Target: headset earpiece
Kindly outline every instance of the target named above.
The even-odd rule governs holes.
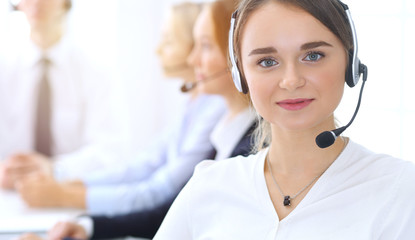
[[[231,71],[233,80],[236,87],[238,91],[243,93],[246,94],[248,93],[248,88],[247,84],[245,80],[240,73],[240,72],[237,66],[237,61],[234,54],[233,39],[234,30],[236,21],[237,11],[235,11],[232,15],[231,22],[230,31],[229,29],[228,46],[229,56],[232,64],[232,68]]]
[[[348,86],[352,88],[353,87],[357,84],[360,78],[361,72],[359,71],[360,67],[361,64],[359,59],[358,58],[354,59],[353,54],[353,50],[352,50],[350,51],[349,52],[349,59],[348,64],[346,70],[345,76],[345,80]],[[353,72],[353,71],[354,68],[357,74],[356,76]]]
[[[361,63],[357,55],[358,53],[358,47],[357,36],[353,20],[352,19],[348,6],[341,1],[337,0],[342,7],[346,15],[346,17],[349,23],[351,32],[352,33],[353,43],[353,47],[354,48],[349,51],[349,60],[348,65],[346,71],[345,80],[348,86],[350,87],[354,87],[358,82],[362,73],[362,69],[367,69],[364,64]]]

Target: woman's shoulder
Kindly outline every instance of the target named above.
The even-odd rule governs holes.
[[[239,171],[250,170],[262,159],[263,151],[245,156],[240,155],[222,160],[217,161],[215,160],[206,160],[201,162],[196,166],[195,170],[195,174],[203,174],[207,173],[209,174],[213,172],[219,173],[224,172],[228,172],[229,169],[233,169],[233,171]]]
[[[250,184],[248,183],[257,176],[258,168],[263,168],[262,163],[263,165],[263,159],[265,156],[266,152],[265,150],[257,153],[246,156],[238,156],[222,160],[217,161],[213,160],[206,160],[199,163],[196,167],[192,179],[195,184],[205,184],[214,186],[215,185],[223,183],[225,180],[228,185],[236,184],[246,182],[246,184]]]
[[[415,166],[414,162],[409,161],[386,154],[380,153],[376,153],[356,143],[351,142],[351,147],[349,150],[346,161],[348,165],[347,169],[352,169],[349,173],[357,177],[360,176],[365,179],[388,179],[389,187],[396,189],[399,188],[411,188],[415,193]]]
[[[399,172],[405,168],[409,168],[409,170],[415,167],[414,163],[409,161],[398,158],[387,154],[381,153],[377,153],[357,143],[350,141],[350,147],[345,155],[349,160],[349,164],[355,164],[364,165],[368,167],[376,168],[378,171],[383,169],[385,171],[391,172],[391,171],[395,172]]]

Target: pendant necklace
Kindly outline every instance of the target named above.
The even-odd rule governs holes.
[[[271,166],[268,155],[267,154],[266,159],[271,176],[276,186],[284,200],[283,201],[283,205],[286,206],[291,206],[291,200],[293,200],[300,194],[304,191],[319,177],[324,173],[327,169],[313,178],[311,182],[309,183],[299,191],[291,197],[290,195],[285,195],[282,191],[277,182],[273,174]]]

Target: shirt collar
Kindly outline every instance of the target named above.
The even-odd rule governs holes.
[[[251,108],[247,108],[229,121],[227,118],[226,113],[222,118],[217,124],[213,130],[210,139],[217,153],[215,159],[220,160],[225,159],[230,157],[233,151],[244,135],[252,125],[255,121],[256,115]]]

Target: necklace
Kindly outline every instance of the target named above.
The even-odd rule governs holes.
[[[324,171],[313,178],[311,182],[309,183],[294,195],[292,197],[289,195],[285,195],[282,191],[277,182],[273,174],[270,162],[268,156],[267,154],[266,159],[271,176],[276,186],[284,200],[283,201],[283,205],[286,206],[291,206],[291,200],[293,200],[300,194],[308,188],[316,179],[322,175],[325,171]]]

